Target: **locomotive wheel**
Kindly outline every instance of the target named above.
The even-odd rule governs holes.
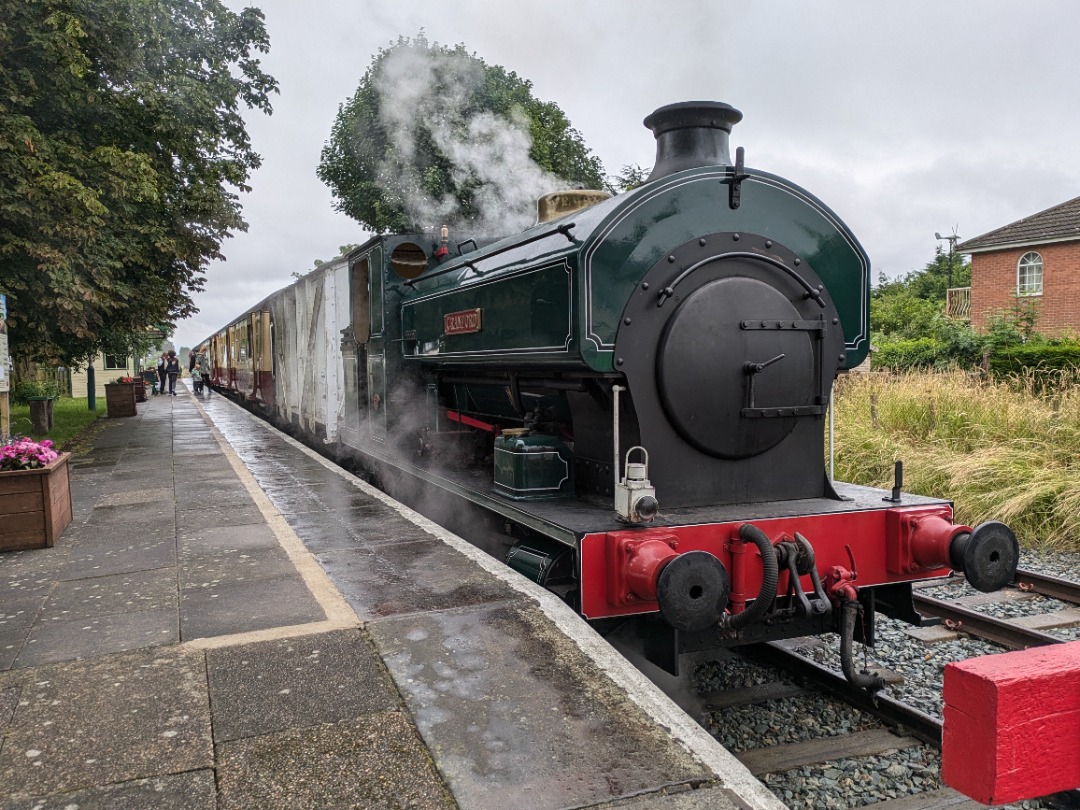
[[[727,604],[730,592],[730,581],[728,573],[722,563],[713,555],[704,551],[690,551],[676,557],[665,566],[657,580],[657,598],[662,616],[672,626],[679,630],[687,632],[699,631],[717,623]]]

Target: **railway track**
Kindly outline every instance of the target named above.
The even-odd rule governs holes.
[[[846,779],[852,792],[849,806],[867,806],[890,810],[915,810],[919,808],[949,808],[953,810],[974,810],[983,806],[940,784],[937,778],[942,731],[941,719],[896,696],[897,690],[886,690],[874,695],[852,688],[840,672],[804,654],[809,650],[829,648],[813,640],[800,639],[757,645],[749,654],[759,671],[771,671],[775,679],[703,694],[705,713],[716,726],[725,716],[741,719],[756,716],[761,728],[780,728],[776,743],[736,751],[736,756],[782,799],[798,806],[839,807],[843,804],[806,804],[811,800],[796,793],[785,795],[784,774],[797,773],[813,786],[814,781],[844,788]],[[1011,600],[1035,593],[1068,605],[1052,612],[1005,620],[974,608],[995,600],[971,596],[952,601],[928,595],[918,588],[915,605],[924,614],[940,617],[950,630],[1010,649],[1059,643],[1068,640],[1043,631],[1048,627],[1080,624],[1080,583],[1022,570],[1017,575]],[[823,728],[824,737],[788,741],[780,727],[791,722],[791,704],[821,700],[821,694],[859,714],[856,720],[845,720],[845,730],[837,735],[836,728]],[[924,791],[905,796],[885,794],[877,801],[867,801],[863,783],[877,778],[858,764],[869,759],[883,776],[908,776],[917,770]],[[1045,798],[1040,806],[1080,809],[1080,790]],[[787,720],[769,719],[768,706],[789,703]],[[882,672],[888,683],[897,684],[905,679],[894,673]],[[896,756],[898,762],[881,770],[882,762]]]
[[[1080,625],[1080,584],[1059,578],[1018,569],[1013,588],[1022,594],[1038,594],[1073,606],[1067,608],[1017,619],[1003,619],[965,605],[964,601],[985,604],[1000,601],[995,594],[951,601],[927,595],[924,588],[915,588],[914,603],[920,613],[942,619],[946,628],[952,631],[961,632],[989,641],[1011,650],[1061,643],[1067,639],[1044,632],[1046,628]]]

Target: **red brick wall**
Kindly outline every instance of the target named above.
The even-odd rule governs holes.
[[[1017,277],[1017,264],[1021,256],[1034,249],[1043,258],[1043,291],[1041,296],[1024,297],[1023,301],[1033,300],[1039,315],[1035,325],[1036,331],[1047,336],[1056,336],[1069,331],[1080,333],[1080,241],[972,254],[971,314],[972,324],[978,330],[984,329],[989,316],[996,311],[1012,312],[1016,305]]]

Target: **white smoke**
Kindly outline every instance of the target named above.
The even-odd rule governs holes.
[[[435,230],[444,223],[462,229],[463,214],[453,196],[434,198],[423,188],[418,144],[425,131],[451,162],[454,183],[472,185],[481,220],[470,224],[467,229],[492,235],[519,231],[534,223],[536,198],[566,186],[566,182],[540,168],[529,155],[532,144],[525,112],[519,111],[508,120],[489,112],[470,112],[483,81],[483,65],[463,53],[431,51],[427,47],[410,43],[393,49],[381,63],[372,83],[379,95],[381,121],[393,145],[379,169],[380,179],[406,190],[402,202],[411,219],[424,230]]]

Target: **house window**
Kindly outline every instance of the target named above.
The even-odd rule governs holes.
[[[1036,252],[1028,252],[1023,255],[1018,262],[1017,279],[1017,294],[1021,296],[1041,295],[1043,290],[1043,261],[1041,255]]]
[[[106,354],[104,357],[104,366],[105,370],[127,370],[127,357],[110,354]]]

